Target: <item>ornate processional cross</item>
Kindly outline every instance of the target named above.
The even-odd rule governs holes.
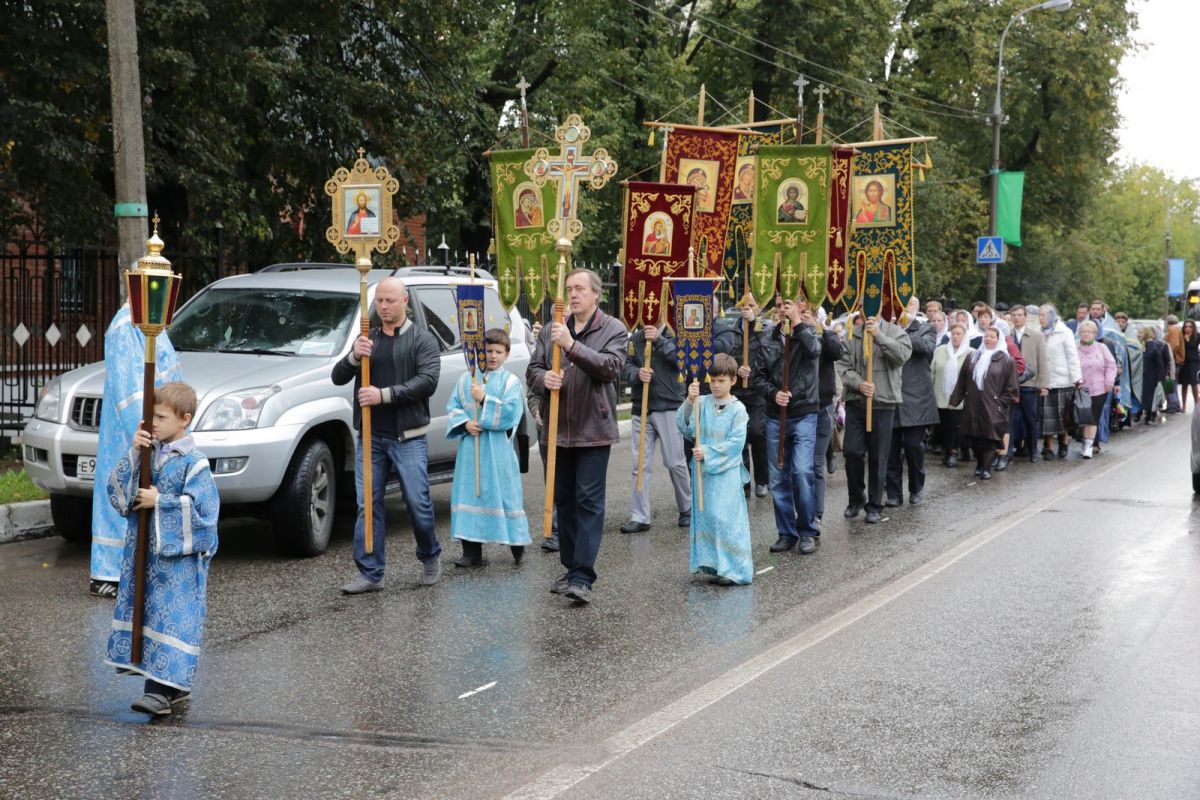
[[[582,230],[582,223],[576,219],[580,183],[586,180],[593,189],[600,189],[617,170],[617,163],[609,157],[605,148],[596,148],[591,156],[583,155],[582,145],[590,139],[590,129],[583,124],[579,115],[571,114],[564,124],[556,128],[555,138],[561,145],[560,155],[552,157],[546,148],[539,148],[534,155],[524,166],[525,172],[539,188],[549,179],[557,182],[557,200],[554,218],[547,223],[547,230],[552,236],[570,241],[577,237]]]
[[[828,87],[822,83],[814,90],[814,94],[818,97],[818,112],[823,114],[824,108],[824,97],[829,91]]]

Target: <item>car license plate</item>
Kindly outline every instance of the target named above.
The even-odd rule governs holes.
[[[96,456],[79,456],[77,463],[77,478],[84,480],[94,480],[96,469]]]

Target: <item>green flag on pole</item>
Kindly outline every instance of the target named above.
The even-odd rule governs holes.
[[[1024,178],[1024,172],[1002,172],[998,174],[998,184],[996,218],[996,234],[1001,236],[1007,245],[1022,246],[1020,231]]]
[[[547,285],[547,265],[558,263],[554,237],[549,234],[546,226],[553,214],[556,202],[556,184],[551,180],[539,188],[523,173],[524,164],[536,151],[530,149],[492,152],[489,156],[493,193],[493,216],[496,257],[495,267],[501,301],[506,309],[511,309],[517,302],[521,289],[525,290],[530,309],[537,312],[547,291],[552,293],[555,289]]]

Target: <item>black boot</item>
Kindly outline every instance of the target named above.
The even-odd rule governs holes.
[[[461,543],[463,552],[462,556],[453,562],[456,567],[469,568],[485,566],[487,562],[482,555],[482,543],[463,540]]]
[[[525,546],[517,546],[515,545],[510,547],[515,564],[520,564],[523,560],[525,552]]]

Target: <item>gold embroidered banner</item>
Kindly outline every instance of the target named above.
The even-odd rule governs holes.
[[[668,277],[687,276],[688,250],[692,243],[696,187],[690,185],[631,182],[626,185],[626,216],[623,229],[624,248],[622,318],[628,327],[633,328],[640,324],[657,325],[664,315],[663,280]]]
[[[721,275],[738,157],[738,140],[741,134],[722,131],[680,129],[671,131],[667,140],[665,182],[696,186],[695,208],[696,212],[694,244],[696,251],[696,273],[717,276]]]

